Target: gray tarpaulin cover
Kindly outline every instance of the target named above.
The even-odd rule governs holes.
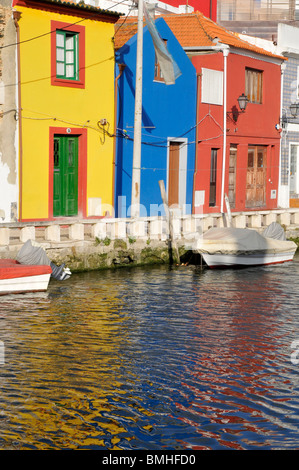
[[[63,264],[60,266],[56,266],[48,257],[46,253],[42,247],[37,245],[32,244],[31,240],[27,240],[23,246],[17,254],[16,259],[19,263],[29,265],[50,265],[52,270],[52,275],[55,279],[60,280],[65,280],[69,278],[71,274],[70,270]]]
[[[275,222],[273,222],[264,230],[263,235],[265,237],[281,240],[286,240],[286,237],[285,232],[282,226],[279,224]]]
[[[210,228],[197,242],[197,250],[202,253],[210,253],[235,254],[261,252],[265,253],[288,252],[296,250],[297,246],[294,242],[274,239],[265,237],[254,230],[248,229],[223,227],[225,228]]]
[[[46,253],[42,247],[32,245],[31,240],[27,240],[23,246],[17,254],[16,259],[19,263],[30,265],[50,265],[51,262]]]

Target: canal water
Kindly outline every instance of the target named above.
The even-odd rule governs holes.
[[[76,274],[62,283],[52,280],[46,293],[7,296],[0,298],[0,340],[4,356],[0,368],[0,449],[39,450],[85,449],[90,450],[208,450],[299,449],[299,353],[294,342],[299,341],[299,258],[292,263],[271,267],[216,271],[193,266],[136,268]]]

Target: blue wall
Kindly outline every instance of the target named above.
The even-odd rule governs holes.
[[[159,18],[155,23],[162,39],[166,39],[168,50],[176,62],[182,73],[173,85],[166,85],[161,82],[154,82],[154,75],[155,53],[152,39],[148,30],[144,27],[143,46],[143,95],[141,167],[140,203],[144,208],[139,215],[156,215],[161,213],[162,202],[158,180],[164,180],[167,185],[167,166],[168,138],[178,138],[187,139],[186,147],[187,155],[186,213],[191,213],[195,159],[196,103],[196,72],[194,67],[177,40],[163,19]],[[115,187],[116,217],[129,217],[128,209],[131,204],[131,189],[134,127],[136,52],[136,34],[118,51],[116,59],[118,63],[127,64],[118,83],[117,145],[116,150]],[[116,66],[116,76],[120,72]],[[119,196],[123,197],[121,204]]]

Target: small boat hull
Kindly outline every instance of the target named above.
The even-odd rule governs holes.
[[[52,271],[50,266],[46,265],[32,266],[23,265],[13,260],[0,260],[0,295],[15,293],[19,293],[43,291],[47,290]]]
[[[265,255],[257,254],[244,255],[224,254],[201,254],[205,262],[210,268],[231,267],[238,267],[259,266],[277,264],[288,262],[293,260],[294,252],[289,253],[277,254],[263,254]]]
[[[245,229],[226,227],[221,228],[215,228],[208,231],[196,242],[195,251],[200,254],[207,265],[211,268],[253,266],[261,266],[288,262],[292,261],[298,246],[292,241],[281,239],[266,237],[251,229]]]

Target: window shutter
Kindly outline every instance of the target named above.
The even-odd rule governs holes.
[[[223,105],[223,72],[221,71],[203,68],[202,69],[202,85],[201,89],[202,95],[201,101],[204,103],[219,105]]]

